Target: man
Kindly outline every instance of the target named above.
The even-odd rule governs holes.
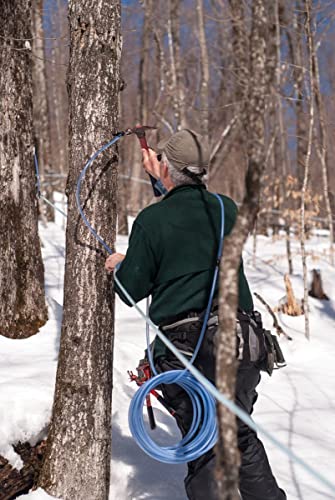
[[[206,307],[213,276],[219,239],[221,218],[218,200],[205,189],[204,180],[209,160],[209,151],[200,135],[186,128],[174,134],[166,141],[158,145],[163,154],[160,163],[154,151],[143,151],[143,162],[145,170],[161,182],[167,192],[161,201],[146,208],[139,214],[133,225],[126,256],[115,253],[106,259],[106,269],[112,271],[119,262],[118,278],[136,302],[151,295],[150,317],[182,352],[192,354],[202,326],[202,314]],[[285,494],[278,486],[272,474],[264,448],[254,432],[242,422],[238,420],[238,443],[241,453],[240,490],[243,500],[285,500]],[[188,498],[192,500],[218,500],[214,475],[215,461],[214,450],[189,463],[185,485]],[[259,370],[250,360],[241,360],[237,374],[236,403],[250,415],[257,397],[255,389],[260,379]],[[210,381],[215,382],[215,333],[217,329],[217,313],[214,306],[203,343],[194,364]],[[163,396],[176,411],[177,423],[183,435],[187,434],[192,418],[192,408],[189,398],[177,384],[163,386]],[[178,360],[167,350],[162,342],[156,339],[154,353],[156,367],[158,372],[183,368]],[[253,314],[253,301],[241,262],[239,273],[239,307],[246,316]],[[230,233],[236,220],[237,210],[235,203],[229,198],[221,195],[225,210],[225,236]],[[116,286],[116,291],[126,303],[128,302]]]

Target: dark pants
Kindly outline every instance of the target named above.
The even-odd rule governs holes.
[[[285,500],[287,495],[279,488],[273,475],[263,445],[254,431],[238,419],[238,446],[241,453],[240,482],[239,488],[243,500]],[[214,473],[215,465],[215,456],[213,448],[204,455],[188,464],[188,474],[184,481],[189,500],[219,500]],[[260,380],[259,370],[253,365],[242,361],[239,366],[237,374],[236,391],[236,404],[250,415],[257,398],[256,387]],[[192,420],[192,406],[189,398],[183,389],[176,384],[162,386],[163,396],[176,411],[177,422],[183,436],[187,433]],[[206,336],[197,358],[194,364],[206,377],[214,383],[215,377],[214,338],[216,326],[207,330]],[[180,327],[167,334],[170,339],[179,349],[187,352],[193,350],[199,331],[199,324],[192,324],[187,327]],[[170,352],[165,359],[157,359],[157,368],[159,372],[183,368],[181,364]]]

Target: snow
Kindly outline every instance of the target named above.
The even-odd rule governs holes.
[[[36,490],[31,492],[26,495],[24,495],[20,496],[21,499],[38,500],[51,500],[49,499],[57,500],[56,497],[51,496],[46,493],[43,489],[39,488]]]
[[[254,419],[311,466],[331,480],[335,466],[335,442],[333,437],[335,425],[335,362],[335,303],[310,299],[311,323],[311,342],[304,338],[304,317],[280,316],[281,326],[294,340],[279,339],[288,363],[287,367],[275,372],[271,378],[264,374],[259,389],[259,398],[255,408]],[[64,230],[62,220],[40,228],[46,272],[46,291],[49,309],[49,321],[36,336],[23,340],[11,340],[0,336],[0,454],[8,458],[15,467],[20,468],[21,462],[11,445],[19,440],[35,443],[45,435],[51,413],[62,312],[62,297],[64,262]],[[173,500],[186,500],[183,485],[185,466],[160,464],[139,449],[129,433],[127,418],[128,405],[137,387],[128,381],[127,370],[134,370],[145,349],[145,324],[136,312],[117,300],[113,396],[113,426],[110,500],[128,499]],[[245,268],[252,290],[257,292],[272,306],[276,306],[285,293],[283,274],[287,269],[284,237],[275,239],[259,236],[257,240],[257,252],[256,267],[252,266],[252,240],[248,241],[245,251]],[[286,489],[288,500],[314,500],[335,498],[335,493],[330,491],[285,455],[266,439],[262,439],[267,450],[272,468],[280,486]],[[325,290],[328,296],[335,297],[335,270],[327,261],[328,240],[325,233],[319,231],[307,243],[309,269],[316,268],[321,270]],[[158,440],[179,439],[173,420],[158,406],[154,411],[161,428],[155,431]],[[298,298],[303,297],[299,242],[293,241],[294,266],[293,287]],[[52,498],[40,489],[21,497],[36,500]],[[272,327],[272,320],[260,303],[255,299],[256,308],[262,312],[267,327]],[[127,244],[126,237],[118,237],[118,251],[124,252]]]

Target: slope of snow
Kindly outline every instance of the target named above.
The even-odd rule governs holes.
[[[335,462],[335,441],[332,432],[335,426],[335,399],[334,395],[335,377],[335,333],[334,329],[335,301],[324,302],[310,299],[311,319],[311,342],[304,339],[304,316],[293,318],[282,314],[280,318],[283,328],[294,340],[279,339],[289,366],[274,373],[271,378],[264,374],[259,389],[259,396],[254,415],[255,421],[274,433],[278,439],[325,476],[332,479]],[[20,460],[11,445],[19,440],[35,442],[45,434],[51,411],[56,368],[62,310],[62,296],[64,257],[64,230],[54,223],[41,228],[46,275],[46,290],[49,308],[49,321],[35,337],[19,341],[0,337],[0,454],[6,456],[15,466],[20,467]],[[162,464],[151,459],[139,449],[129,433],[127,418],[128,406],[136,387],[128,381],[127,370],[134,370],[145,349],[145,324],[136,312],[126,306],[117,299],[113,396],[113,426],[110,500],[128,499],[173,500],[186,500],[183,485],[185,466]],[[245,266],[252,290],[257,292],[272,306],[276,306],[285,292],[283,278],[286,267],[284,238],[277,241],[259,236],[256,264],[253,268],[251,254],[252,242],[248,241],[245,253]],[[328,490],[292,461],[272,444],[264,440],[273,470],[279,483],[287,492],[288,500],[314,500],[335,498],[335,493]],[[309,268],[321,268],[326,293],[331,297],[335,296],[335,269],[328,264],[325,254],[328,244],[326,238],[320,234],[308,242]],[[154,413],[160,423],[160,429],[153,431],[159,440],[179,439],[173,420],[159,407]],[[297,297],[303,296],[298,242],[293,244],[295,272],[292,281]],[[35,500],[48,498],[41,489],[22,497]],[[263,314],[266,326],[271,327],[272,320],[255,298],[255,305]],[[121,236],[118,240],[118,250],[123,252],[127,244],[127,239]]]

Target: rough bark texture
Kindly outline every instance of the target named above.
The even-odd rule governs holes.
[[[69,5],[70,36],[71,40],[69,76],[70,120],[70,168],[67,187],[68,197],[68,220],[66,236],[66,256],[64,310],[60,350],[53,412],[47,444],[46,456],[39,483],[49,493],[66,500],[107,500],[109,489],[111,438],[112,352],[114,329],[114,302],[111,291],[111,279],[106,274],[104,267],[105,251],[88,230],[79,216],[75,200],[75,194],[77,179],[88,157],[109,140],[118,125],[119,62],[121,49],[120,20],[120,2],[116,0],[72,0]],[[111,248],[115,238],[116,212],[116,166],[117,156],[115,146],[98,158],[85,177],[81,192],[81,202],[90,223]]]
[[[44,294],[44,273],[37,227],[37,207],[33,155],[32,90],[32,69],[30,49],[25,46],[25,39],[31,39],[31,3],[23,0],[16,2],[6,0],[1,3],[0,30],[2,37],[2,48],[0,52],[0,166],[0,237],[1,245],[0,268],[0,334],[14,338],[24,338],[34,334],[48,320]]]
[[[51,170],[50,159],[50,142],[48,112],[47,90],[45,68],[44,43],[44,32],[42,23],[43,9],[43,0],[32,0],[33,34],[34,38],[32,42],[33,66],[33,115],[34,139],[41,178],[44,183],[48,180],[49,184],[42,187],[42,193],[53,203],[53,191],[50,182],[51,179],[47,177]],[[54,220],[54,211],[52,207],[42,201],[40,208],[43,215],[50,221]]]
[[[217,366],[216,381],[218,390],[233,400],[235,395],[236,365],[235,329],[236,325],[236,313],[238,302],[238,290],[237,279],[243,245],[256,219],[258,208],[261,176],[264,169],[265,159],[264,115],[265,111],[265,96],[267,92],[266,61],[267,21],[264,0],[254,0],[252,8],[252,22],[250,40],[250,57],[248,85],[248,98],[245,104],[242,120],[246,127],[248,164],[248,169],[246,177],[246,193],[236,225],[230,237],[226,239],[220,273],[219,319],[220,323],[217,350]],[[239,457],[236,438],[236,418],[222,404],[218,408],[219,430],[219,443],[217,449],[217,474],[220,500],[233,500],[237,498]]]

